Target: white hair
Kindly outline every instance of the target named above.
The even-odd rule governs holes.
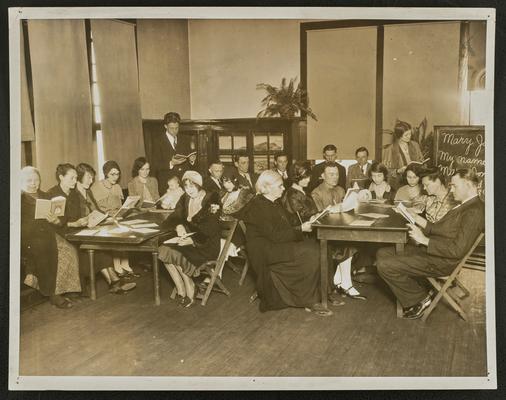
[[[282,181],[282,177],[278,172],[270,170],[266,170],[261,173],[255,185],[257,193],[264,194],[268,193],[268,188],[278,181]]]
[[[35,173],[39,176],[39,180],[41,178],[40,173],[38,169],[32,166],[26,166],[21,169],[21,175],[24,179],[25,178],[30,174],[33,173]]]

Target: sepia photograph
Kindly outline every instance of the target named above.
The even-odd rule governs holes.
[[[9,390],[228,390],[377,389],[497,389],[494,272],[494,189],[493,185],[495,9],[478,8],[237,8],[213,7],[105,8],[10,8],[9,31],[11,172]]]

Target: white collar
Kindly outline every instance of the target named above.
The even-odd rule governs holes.
[[[175,148],[175,143],[177,140],[177,138],[175,137],[167,131],[166,132],[165,131],[166,135],[166,136],[170,142],[173,148]]]

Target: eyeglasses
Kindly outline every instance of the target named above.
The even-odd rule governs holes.
[[[118,176],[121,174],[118,172],[112,172],[107,175],[111,176]]]

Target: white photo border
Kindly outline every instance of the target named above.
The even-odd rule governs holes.
[[[70,8],[9,8],[10,121],[10,216],[10,308],[9,331],[9,390],[220,390],[346,390],[445,389],[497,389],[497,384],[494,261],[494,128],[493,122],[495,26],[496,16],[495,9],[485,8],[413,8],[271,7],[74,7]],[[20,186],[21,144],[20,79],[20,33],[22,19],[115,19],[119,18],[154,19],[281,19],[328,20],[356,19],[367,20],[487,20],[486,57],[486,100],[488,113],[485,125],[486,145],[485,149],[486,227],[486,304],[487,376],[479,377],[153,377],[130,376],[126,377],[88,376],[19,376],[20,306],[20,204],[19,200]]]

